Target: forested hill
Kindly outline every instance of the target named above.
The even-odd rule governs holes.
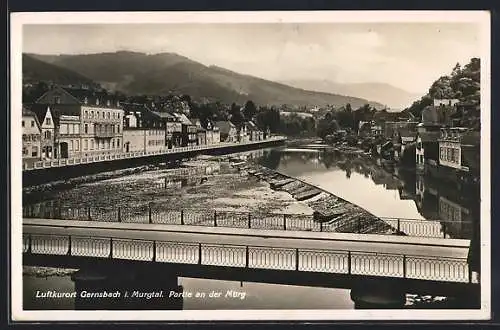
[[[473,58],[463,67],[457,63],[450,74],[441,77],[434,82],[429,89],[428,93],[419,100],[415,101],[412,105],[404,110],[409,112],[418,117],[420,116],[423,109],[427,106],[433,104],[433,99],[458,99],[462,102],[466,102],[471,105],[480,106],[480,58]]]

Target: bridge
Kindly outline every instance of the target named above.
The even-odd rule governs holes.
[[[473,296],[479,292],[479,283],[472,275],[467,260],[470,240],[386,235],[256,229],[150,223],[111,222],[72,220],[24,218],[23,223],[23,264],[88,270],[97,269],[106,280],[98,285],[108,288],[111,279],[131,273],[148,273],[140,282],[141,287],[154,282],[160,274],[162,284],[155,284],[169,288],[176,287],[178,276],[330,287],[351,289],[351,296],[360,306],[375,294],[380,307],[380,296],[392,303],[401,304],[406,293],[452,296]],[[95,283],[90,286],[88,277],[75,276],[79,290],[97,287]],[[92,283],[96,278],[91,276]],[[116,288],[116,283],[110,286]]]

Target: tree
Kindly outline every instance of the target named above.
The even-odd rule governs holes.
[[[245,105],[243,109],[243,115],[245,120],[247,121],[251,121],[257,113],[257,109],[253,101],[249,100],[245,103]]]

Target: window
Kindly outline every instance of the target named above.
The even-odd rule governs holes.
[[[88,124],[85,124],[84,127],[84,133],[87,134],[88,134]]]
[[[45,134],[44,132],[45,139],[51,139],[51,132],[49,131],[45,131]]]
[[[66,125],[68,128],[68,134],[74,134],[74,129],[73,125],[69,124],[66,124]]]
[[[22,152],[23,156],[27,156],[28,154],[28,148],[24,147],[23,148]]]
[[[22,123],[22,127],[25,127],[25,121],[23,119]]]
[[[72,151],[74,146],[74,144],[73,140],[71,140],[69,146],[69,150]]]
[[[120,139],[117,139],[117,148],[121,147],[120,146]]]
[[[88,150],[88,140],[84,140],[84,150]]]
[[[112,143],[112,148],[115,149],[115,142],[113,138]]]
[[[38,155],[38,147],[36,146],[32,146],[32,157],[37,157]]]
[[[51,125],[51,118],[46,118],[46,121],[45,121],[47,125]]]
[[[86,109],[84,112],[84,119],[87,119],[88,117],[88,112]]]
[[[62,103],[61,102],[60,96],[55,96],[54,99],[54,103],[58,104]]]
[[[98,110],[96,113],[96,118],[100,119],[99,118],[100,116],[100,112]]]
[[[94,140],[92,139],[93,140],[89,140],[91,141],[90,146],[91,148],[89,149],[94,150]]]
[[[101,143],[101,149],[104,149],[105,148],[105,144],[104,141],[101,141],[100,145]]]
[[[90,111],[90,118],[94,118],[94,112],[92,111]]]
[[[75,142],[75,150],[78,151],[79,151],[79,142],[77,139]]]
[[[31,127],[34,127],[35,125],[35,121],[32,120],[31,123]]]
[[[110,112],[107,112],[107,119],[110,119]]]

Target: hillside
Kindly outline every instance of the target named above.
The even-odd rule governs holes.
[[[296,80],[282,81],[282,83],[299,88],[321,92],[332,93],[342,95],[347,95],[366,99],[381,103],[388,106],[393,111],[398,111],[408,106],[422,95],[417,95],[385,83],[365,83],[343,84],[327,80],[305,80]]]
[[[86,84],[93,85],[94,83],[91,79],[81,74],[75,72],[37,59],[29,55],[23,54],[22,61],[23,79],[23,83],[29,83],[41,81],[50,81],[60,85],[79,84]]]
[[[354,107],[359,107],[366,103],[378,108],[383,108],[381,104],[363,99],[300,89],[247,75],[243,75],[229,70],[214,66],[207,66],[176,54],[168,53],[149,55],[141,53],[120,51],[122,52],[81,55],[43,55],[29,54],[37,59],[83,74],[108,89],[121,91],[128,94],[141,94],[162,95],[170,93],[187,94],[197,101],[218,101],[228,104],[235,102],[241,104],[250,99],[260,105],[275,105],[288,104],[298,106],[323,106],[328,104],[338,106],[350,103]]]
[[[421,115],[422,110],[427,106],[433,104],[433,99],[456,99],[469,105],[469,107],[479,109],[481,97],[480,96],[480,58],[472,58],[469,63],[462,67],[457,63],[450,74],[442,76],[433,83],[430,87],[428,93],[414,103],[404,111],[410,112],[417,117]],[[460,119],[460,124],[468,127],[479,126],[480,111],[474,111],[470,112],[457,114],[457,119]]]

